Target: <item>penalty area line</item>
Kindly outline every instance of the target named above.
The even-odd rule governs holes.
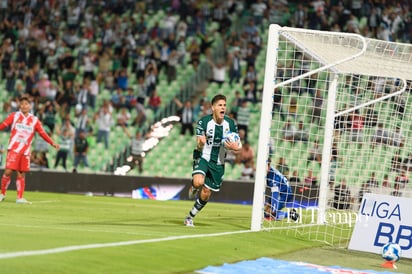
[[[78,245],[61,247],[41,250],[23,251],[4,253],[0,253],[0,259],[5,259],[21,257],[33,256],[53,254],[80,250],[102,248],[111,247],[115,247],[133,245],[149,243],[153,243],[167,241],[205,237],[212,237],[228,235],[245,233],[254,232],[250,230],[243,230],[241,231],[224,232],[209,234],[205,234],[187,235],[168,237],[162,238],[150,239],[127,241],[106,243],[102,243],[82,245]]]

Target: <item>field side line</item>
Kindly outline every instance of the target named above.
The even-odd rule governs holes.
[[[53,254],[79,250],[100,248],[109,247],[114,247],[132,245],[157,242],[170,241],[184,239],[221,236],[235,234],[245,233],[252,232],[251,230],[244,230],[240,231],[224,232],[219,233],[207,234],[187,235],[168,237],[164,238],[150,239],[129,241],[119,242],[105,243],[97,244],[79,245],[62,247],[42,250],[24,251],[4,253],[0,253],[0,259],[4,259],[21,257],[32,256]]]

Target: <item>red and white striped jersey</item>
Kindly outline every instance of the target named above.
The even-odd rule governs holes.
[[[33,139],[36,132],[47,142],[52,145],[53,141],[45,131],[41,123],[37,117],[30,113],[25,116],[21,111],[17,111],[10,114],[0,125],[0,131],[10,126],[11,128],[8,150],[12,150],[18,153],[22,153],[25,155],[29,155]]]

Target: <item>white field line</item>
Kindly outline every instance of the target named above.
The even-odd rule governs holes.
[[[78,229],[73,228],[61,227],[48,227],[48,229],[58,230],[69,231],[89,232],[98,233],[104,233],[115,234],[120,235],[118,234],[133,235],[139,235],[152,236],[156,234],[161,234],[161,232],[157,233],[148,233],[128,232],[120,232],[116,230],[103,230],[78,228]],[[30,228],[39,229],[44,228],[44,226],[26,225],[19,225],[1,224],[0,222],[0,226],[11,226],[21,228]]]
[[[211,237],[252,232],[251,230],[244,230],[240,231],[224,232],[219,233],[207,234],[187,235],[168,237],[164,238],[150,239],[118,242],[96,244],[80,245],[61,247],[41,250],[23,251],[4,253],[0,253],[0,259],[4,259],[21,257],[32,256],[44,255],[60,253],[79,250],[100,248],[133,245],[158,242],[186,239],[196,238]]]

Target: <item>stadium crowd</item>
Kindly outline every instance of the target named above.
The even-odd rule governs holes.
[[[262,38],[269,24],[274,23],[286,26],[359,33],[367,37],[391,41],[411,43],[412,32],[409,1],[289,1],[285,0],[229,1],[162,1],[158,0],[148,1],[125,0],[111,1],[85,0],[77,1],[29,0],[2,0],[0,4],[0,18],[1,42],[0,55],[2,92],[8,92],[7,101],[3,103],[3,115],[17,110],[17,98],[22,94],[29,94],[33,100],[33,111],[42,121],[50,133],[59,136],[64,148],[70,152],[81,143],[77,138],[85,133],[89,142],[103,142],[106,149],[110,149],[110,135],[113,128],[117,126],[135,131],[145,129],[148,108],[156,113],[170,102],[162,102],[162,90],[158,89],[159,78],[163,78],[170,84],[177,80],[179,68],[189,66],[195,71],[203,61],[209,64],[213,72],[209,80],[220,85],[227,81],[230,85],[241,82],[243,90],[233,90],[233,94],[226,94],[234,100],[229,106],[230,113],[239,123],[245,134],[243,141],[248,142],[248,131],[255,130],[248,124],[250,104],[259,103],[262,84],[258,80],[255,62],[263,43]],[[192,98],[197,99],[192,102],[196,117],[209,111],[201,90],[193,90]],[[254,161],[249,159],[233,159],[234,164],[245,164],[245,179],[253,178]],[[216,43],[216,35],[223,39],[224,58],[214,60],[212,52]],[[41,144],[36,144],[35,154],[43,155],[41,159],[32,158],[32,162],[37,165],[50,166]],[[102,90],[108,90],[111,95],[110,99],[100,100]],[[209,34],[208,27],[214,23],[218,26]],[[67,168],[65,159],[62,164]]]

